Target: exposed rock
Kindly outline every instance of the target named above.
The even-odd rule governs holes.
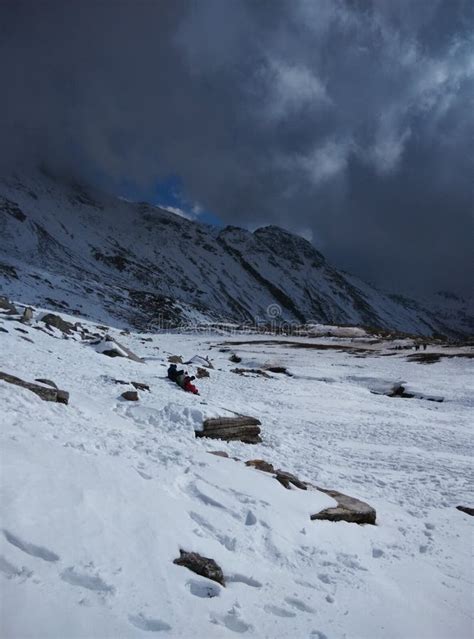
[[[338,506],[325,509],[316,514],[311,515],[311,520],[343,521],[360,524],[370,524],[375,525],[376,521],[376,513],[375,509],[366,503],[337,491],[324,489],[316,487],[317,490],[326,494],[333,498],[337,502]]]
[[[1,372],[0,373],[0,380],[28,389],[45,401],[51,401],[66,404],[68,404],[69,398],[69,392],[55,388],[50,388],[31,383],[11,375]]]
[[[225,458],[229,458],[229,454],[227,452],[223,451],[208,451],[209,453],[210,454],[221,457]]]
[[[8,314],[18,314],[18,311],[13,303],[9,301],[6,297],[2,296],[0,296],[0,310],[3,310],[8,311]]]
[[[28,331],[24,329],[17,327],[13,330],[15,330],[24,334],[28,334]]]
[[[26,307],[23,312],[22,319],[21,317],[21,322],[25,323],[29,323],[33,318],[33,309],[30,307]]]
[[[265,377],[266,378],[271,379],[270,375],[264,371],[260,369],[254,369],[234,368],[236,369],[231,369],[231,372],[234,373],[244,376],[252,375]]]
[[[172,355],[168,357],[168,362],[170,363],[183,364],[183,360],[181,356],[173,355]]]
[[[122,398],[128,401],[138,401],[139,397],[137,391],[126,391],[120,395]]]
[[[48,327],[51,326],[58,329],[63,333],[67,335],[71,335],[74,330],[74,326],[72,323],[62,319],[60,316],[53,314],[49,313],[44,316],[41,321],[45,323]]]
[[[187,568],[193,572],[199,575],[214,581],[224,586],[225,586],[224,576],[221,568],[213,559],[204,557],[197,553],[187,552],[181,549],[180,550],[180,558],[175,559],[173,563]]]
[[[138,390],[143,391],[150,391],[150,386],[144,383],[136,382],[132,381],[131,384],[135,388]]]
[[[229,361],[230,361],[233,363],[240,363],[242,360],[242,358],[238,356],[234,353],[229,357]]]
[[[472,516],[474,516],[474,508],[473,508],[460,505],[456,507],[457,509],[458,510]]]
[[[263,472],[271,473],[275,473],[274,466],[270,463],[260,459],[255,459],[253,460],[249,460],[245,462],[246,466],[252,467]]]
[[[260,431],[260,421],[255,418],[244,416],[238,416],[234,417],[229,417],[211,418],[204,421],[202,431],[195,431],[196,437],[205,437],[230,441],[235,440],[253,444],[261,442]]]
[[[207,377],[209,377],[210,376],[209,371],[203,368],[199,367],[197,368],[196,377],[199,379]]]
[[[54,388],[58,390],[58,387],[55,382],[45,378],[36,378],[35,381],[45,384]]]
[[[275,476],[278,482],[282,484],[286,489],[290,489],[290,484],[302,490],[307,490],[307,484],[301,481],[294,475],[285,471],[278,469]]]
[[[0,332],[6,333],[10,332],[8,330],[2,327],[0,327]]]

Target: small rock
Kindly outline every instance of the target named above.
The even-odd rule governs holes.
[[[168,362],[171,363],[182,364],[183,362],[182,356],[172,355],[168,357]]]
[[[223,451],[208,451],[209,453],[210,454],[221,457],[225,458],[229,458],[229,456],[227,452]]]
[[[196,377],[199,379],[206,377],[210,377],[209,371],[203,368],[199,367],[197,368]]]
[[[260,459],[255,459],[253,460],[249,460],[245,462],[246,466],[252,467],[263,472],[271,473],[275,473],[274,466],[270,463]]]
[[[474,508],[473,508],[460,505],[456,507],[457,509],[458,510],[472,516],[474,516]]]
[[[0,332],[7,333],[8,333],[8,330],[2,327],[0,327]]]
[[[233,363],[240,363],[242,360],[242,358],[238,356],[235,353],[230,356],[229,361],[231,361]]]
[[[138,390],[143,391],[150,391],[150,388],[148,384],[131,381],[131,385]]]
[[[195,573],[225,586],[223,571],[213,559],[204,557],[197,553],[187,552],[181,549],[180,550],[180,557],[174,560],[173,564],[183,566]]]
[[[139,397],[137,391],[126,391],[120,395],[122,398],[128,401],[138,401]]]

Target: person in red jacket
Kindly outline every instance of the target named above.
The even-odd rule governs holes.
[[[192,383],[195,379],[195,377],[193,376],[185,376],[184,381],[183,387],[185,391],[190,392],[194,394],[199,394],[199,392],[195,385]]]

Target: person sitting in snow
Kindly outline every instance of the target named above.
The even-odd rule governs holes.
[[[186,392],[191,392],[198,395],[199,393],[198,389],[196,387],[192,382],[195,380],[195,376],[191,376],[185,375],[184,379],[184,383],[183,387]]]
[[[177,379],[178,375],[184,375],[184,371],[182,370],[178,371],[177,369],[177,365],[175,364],[171,364],[168,369],[167,373],[168,377],[171,381],[177,382]]]

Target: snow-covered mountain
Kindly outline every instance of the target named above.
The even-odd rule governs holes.
[[[11,177],[0,181],[0,290],[19,301],[61,308],[71,313],[99,320],[132,325],[141,328],[151,328],[160,324],[215,320],[247,323],[283,320],[302,323],[365,325],[422,334],[472,331],[474,323],[468,314],[430,312],[412,300],[382,293],[364,282],[335,268],[306,240],[272,225],[252,232],[231,226],[218,230],[145,203],[134,203],[39,173],[31,177]]]

